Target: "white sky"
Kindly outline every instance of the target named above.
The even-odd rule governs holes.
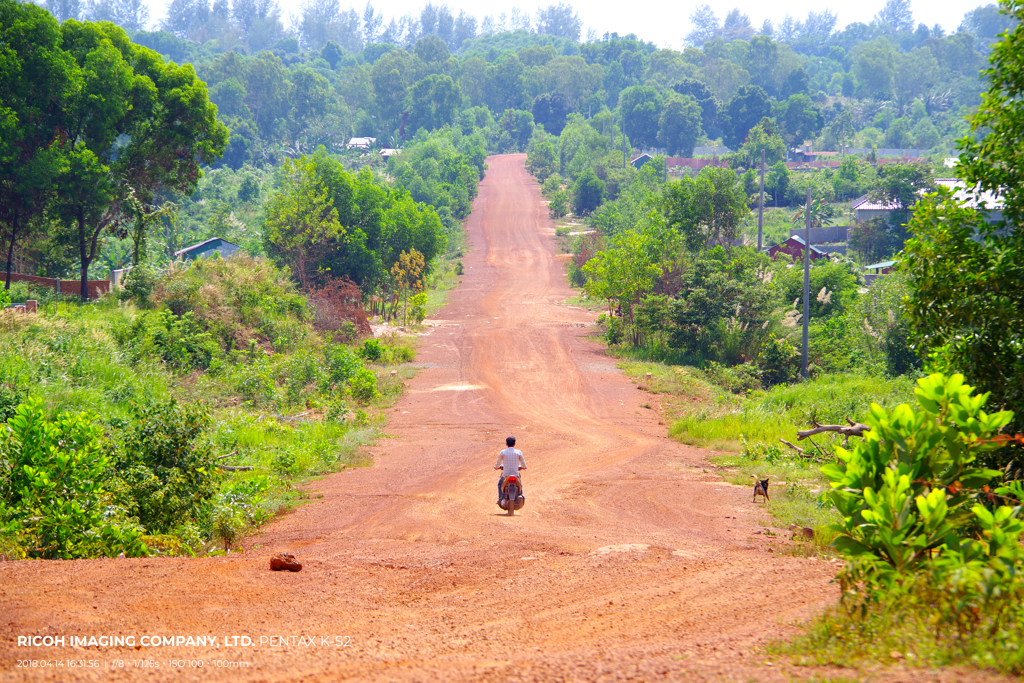
[[[766,18],[771,18],[777,26],[787,12],[795,17],[806,17],[808,12],[829,8],[838,13],[837,30],[855,22],[868,23],[882,7],[885,0],[868,0],[864,2],[839,2],[835,0],[797,0],[768,4],[760,0],[728,0],[721,4],[708,0],[693,0],[687,3],[647,2],[637,5],[619,0],[595,0],[571,3],[584,23],[583,36],[592,27],[599,36],[607,32],[634,33],[640,38],[663,47],[682,48],[682,38],[690,29],[689,16],[697,5],[709,1],[720,21],[731,8],[736,7],[749,16],[753,25],[758,28]],[[949,32],[954,32],[967,11],[996,0],[911,0],[915,23],[922,22],[930,26],[939,23]],[[476,17],[479,23],[486,15],[496,15],[516,7],[535,15],[537,7],[557,4],[557,0],[541,0],[535,6],[523,1],[473,2],[466,0],[433,0],[435,5],[446,4],[455,16],[461,9]],[[374,8],[388,20],[409,13],[417,14],[428,0],[373,0]],[[290,14],[299,15],[303,0],[278,0],[286,25]],[[151,0],[151,17],[158,21],[164,16],[166,3],[161,0]],[[366,0],[357,0],[351,3],[361,14]]]

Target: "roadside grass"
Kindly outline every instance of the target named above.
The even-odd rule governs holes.
[[[333,370],[325,354],[331,345],[303,319],[290,324],[258,318],[255,325],[288,333],[287,344],[277,339],[251,342],[247,347],[216,351],[207,368],[176,365],[161,358],[159,348],[140,341],[142,334],[127,338],[125,330],[153,324],[155,313],[109,296],[84,305],[74,301],[53,302],[34,315],[0,311],[0,425],[13,413],[14,407],[30,398],[39,398],[51,419],[64,412],[89,414],[112,444],[132,422],[134,406],[173,399],[182,404],[201,402],[210,410],[211,426],[199,437],[216,459],[215,493],[193,512],[192,520],[169,534],[143,536],[152,554],[189,555],[230,551],[242,536],[309,497],[303,487],[313,478],[346,468],[371,464],[359,447],[375,442],[383,433],[384,411],[402,396],[405,382],[417,373],[412,337],[393,332],[376,339],[373,361],[358,358],[364,344],[351,342],[341,361],[349,372],[372,372],[374,382],[351,385],[326,379]],[[23,557],[22,540],[0,532],[0,556]],[[436,273],[431,285],[448,287],[458,284],[453,261]],[[112,504],[132,491],[109,489]]]
[[[906,377],[888,378],[852,375],[821,375],[808,382],[778,386],[766,391],[756,391],[732,404],[722,402],[681,416],[671,427],[670,435],[686,443],[741,451],[743,442],[777,444],[783,438],[796,444],[796,430],[812,427],[814,423],[844,423],[847,418],[857,421],[864,418],[871,403],[877,403],[888,410],[900,403],[913,403],[914,379]],[[809,440],[811,448],[817,446],[821,455],[833,452],[831,447],[842,439],[824,433]]]
[[[775,642],[766,648],[766,654],[785,657],[793,664],[804,666],[839,666],[853,668],[891,664],[917,668],[969,666],[1019,677],[1024,670],[1024,653],[1020,645],[1024,640],[1024,621],[1018,618],[993,633],[988,628],[961,629],[937,626],[935,597],[924,575],[907,590],[892,591],[884,598],[863,609],[849,610],[841,604],[831,607],[804,627],[804,632],[791,640]],[[979,618],[987,621],[983,613]]]
[[[464,240],[461,231],[458,236],[459,245],[450,245],[448,253],[438,259],[427,278],[426,284],[427,300],[427,316],[433,315],[447,303],[448,293],[460,283],[463,272]]]

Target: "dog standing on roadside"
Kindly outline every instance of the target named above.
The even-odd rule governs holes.
[[[770,502],[770,499],[768,495],[769,481],[769,477],[759,481],[755,476],[754,495],[753,502],[756,502],[757,495],[760,495],[764,497],[765,502]]]

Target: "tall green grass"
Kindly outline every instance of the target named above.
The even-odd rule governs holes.
[[[201,263],[187,270],[175,269],[161,280],[147,310],[109,296],[85,305],[70,301],[47,305],[36,315],[0,311],[0,424],[7,419],[20,401],[39,396],[51,418],[63,412],[90,414],[111,439],[131,423],[133,404],[174,399],[181,403],[204,402],[212,411],[213,425],[203,436],[220,464],[239,469],[217,473],[217,493],[193,520],[170,535],[145,537],[153,551],[180,555],[230,547],[243,534],[304,497],[298,486],[307,478],[366,463],[358,448],[378,437],[383,423],[382,408],[394,402],[416,369],[408,365],[415,355],[406,338],[392,335],[374,341],[371,354],[361,343],[342,348],[320,335],[310,322],[304,298],[272,266],[250,267],[251,260]],[[171,362],[160,356],[168,341],[154,342],[161,315],[173,304],[181,315],[196,312],[201,329],[214,331],[218,346],[208,367]],[[233,271],[244,268],[260,297],[247,296]],[[0,537],[0,548],[17,542]]]
[[[813,423],[845,423],[846,417],[858,422],[863,419],[872,402],[890,408],[901,403],[913,403],[914,378],[906,377],[887,378],[874,376],[842,375],[823,375],[806,382],[775,387],[767,391],[754,391],[737,407],[723,410],[718,406],[708,406],[683,416],[671,426],[670,435],[686,443],[739,451],[743,438],[750,442],[779,443],[781,437],[794,442],[797,430],[807,428]]]

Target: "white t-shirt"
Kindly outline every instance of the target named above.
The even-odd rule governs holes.
[[[514,448],[510,448],[500,451],[495,467],[502,467],[502,476],[507,477],[510,475],[518,475],[519,469],[526,469],[526,464],[522,452]]]

